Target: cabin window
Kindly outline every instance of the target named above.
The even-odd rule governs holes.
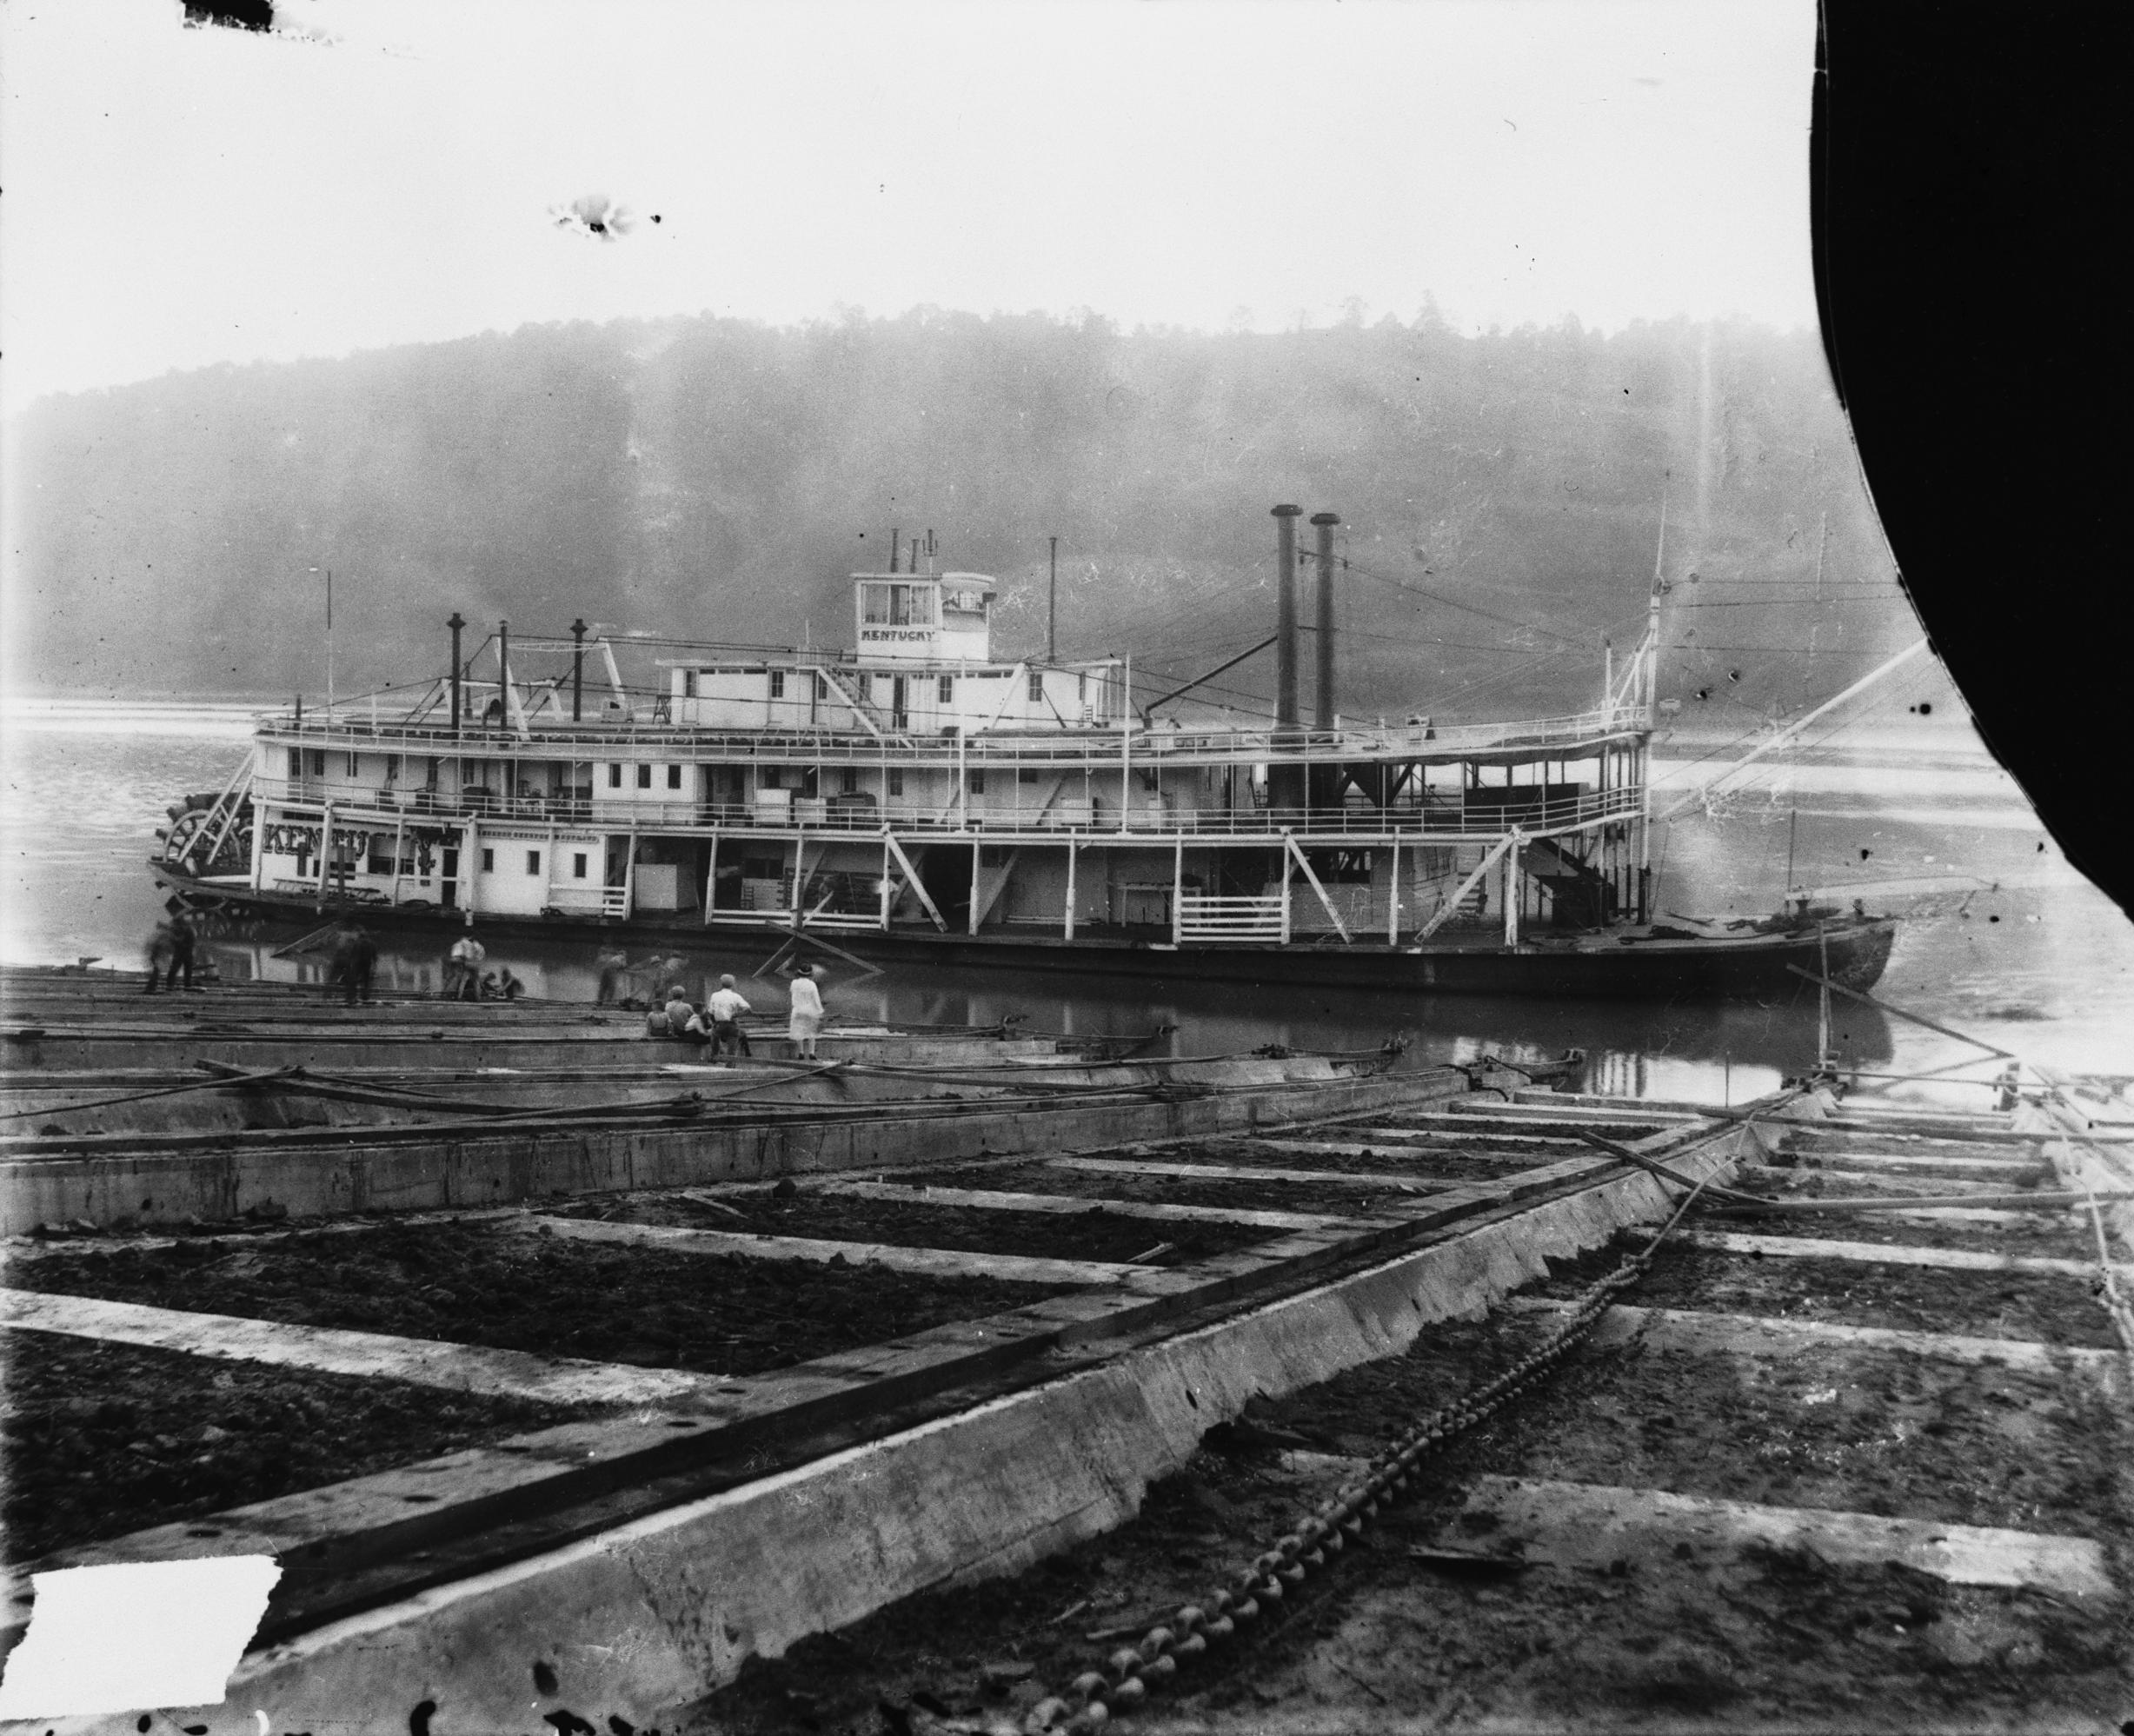
[[[359,761],[357,754],[352,751],[346,754],[346,775],[352,779],[359,775]]]
[[[864,624],[881,626],[930,626],[934,624],[932,587],[901,583],[875,582],[862,587],[862,616]]]
[[[322,749],[311,751],[311,771],[314,775],[324,776],[326,768],[326,752]]]
[[[438,756],[430,756],[427,758],[425,788],[434,790],[437,788],[441,773],[442,759]]]
[[[640,788],[650,788],[652,784],[652,766],[648,763],[641,763],[636,766],[636,787]]]
[[[768,673],[768,694],[772,700],[782,699],[785,695],[785,672],[779,670],[773,670]]]
[[[396,782],[401,775],[402,766],[402,755],[392,755],[386,757],[385,765],[385,781],[389,783]]]
[[[981,768],[973,768],[967,772],[967,784],[968,793],[974,795],[981,795],[985,793],[986,781],[986,772]]]
[[[610,788],[619,788],[622,785],[622,765],[618,762],[610,762],[607,768],[608,775],[607,782]]]
[[[539,875],[542,871],[542,852],[538,850],[529,850],[526,854],[527,873],[530,875]]]
[[[291,748],[289,751],[289,775],[293,778],[301,779],[303,775],[303,750],[297,748]]]
[[[482,859],[481,863],[482,871],[487,873],[495,871],[495,851],[493,848],[483,847],[481,853]]]
[[[815,699],[819,702],[828,701],[830,696],[829,685],[827,676],[821,673],[817,673],[814,677],[814,688]]]
[[[667,768],[667,787],[671,789],[680,789],[682,786],[682,768],[679,765],[669,765]]]
[[[1085,673],[1077,675],[1077,705],[1086,705],[1087,698],[1087,677]]]
[[[849,795],[858,793],[860,789],[860,775],[857,767],[847,767],[842,768],[841,775],[841,787],[842,793]]]
[[[588,876],[588,856],[584,852],[574,853],[573,858],[572,878],[583,881]]]
[[[761,768],[760,778],[760,787],[768,790],[781,788],[781,769],[774,766],[765,766]]]
[[[954,677],[951,675],[941,675],[938,681],[938,702],[944,706],[953,704],[954,695]]]
[[[892,797],[901,797],[904,793],[904,773],[901,768],[891,768],[887,773],[887,794]]]
[[[1021,784],[1034,784],[1037,782],[1039,775],[1036,769],[1026,768],[1018,769],[1018,782]]]
[[[685,698],[695,698],[697,695],[697,672],[693,669],[682,670],[683,695]]]
[[[1028,699],[1033,702],[1041,702],[1044,698],[1044,678],[1041,671],[1033,670],[1028,673]]]

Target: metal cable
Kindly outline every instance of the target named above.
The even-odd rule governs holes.
[[[1151,1688],[1175,1676],[1180,1667],[1246,1627],[1361,1533],[1366,1523],[1411,1487],[1422,1456],[1485,1420],[1537,1381],[1592,1331],[1619,1293],[1637,1282],[1705,1188],[1708,1177],[1691,1187],[1675,1212],[1645,1248],[1581,1294],[1564,1324],[1513,1367],[1453,1405],[1423,1418],[1373,1461],[1366,1474],[1302,1519],[1205,1604],[1183,1605],[1167,1625],[1153,1626],[1135,1646],[1120,1647],[1110,1655],[1105,1670],[1087,1672],[1074,1680],[1068,1698],[1052,1696],[1032,1708],[1024,1728],[1083,1735],[1142,1702]]]

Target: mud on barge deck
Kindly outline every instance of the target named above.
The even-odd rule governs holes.
[[[1964,1720],[2104,1730],[2125,1660],[2127,1387],[2089,1221],[2007,1201],[2108,1183],[2120,1148],[2076,1143],[2051,1106],[1995,1118],[1896,1118],[1798,1094],[1724,1116],[1413,1074],[1277,1085],[1252,1097],[1020,1107],[1012,1145],[958,1143],[961,1114],[914,1114],[894,1161],[784,1152],[736,1173],[717,1137],[688,1134],[700,1171],[362,1216],[341,1209],[13,1243],[4,1308],[14,1361],[15,1632],[32,1566],[269,1553],[283,1575],[226,1705],[173,1713],[215,1732],[286,1729],[981,1730],[1088,1722],[1090,1700],[1150,1729],[1352,1729],[1425,1720],[1529,1727],[1851,1728]],[[1556,1364],[1535,1363],[1575,1302],[1701,1181],[1711,1184],[1639,1285]],[[1508,1370],[1526,1387],[1433,1446],[1410,1431]],[[1875,1198],[1897,1210],[1765,1211],[1717,1188],[1789,1202]],[[1205,1126],[1088,1133],[1099,1114],[1153,1121],[1193,1111]]]

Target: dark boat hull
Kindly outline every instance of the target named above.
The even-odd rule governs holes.
[[[1285,986],[1343,987],[1385,991],[1562,999],[1792,1001],[1812,988],[1795,970],[1823,974],[1848,988],[1865,990],[1880,979],[1894,940],[1893,919],[1847,917],[1815,930],[1682,939],[1612,935],[1546,936],[1518,946],[1454,941],[1413,947],[1361,942],[1345,946],[1201,945],[1186,950],[1147,939],[1099,934],[1074,939],[1009,931],[958,935],[924,928],[839,930],[821,937],[827,945],[871,962],[925,961],[954,966]],[[253,892],[190,878],[158,861],[150,864],[158,879],[189,901],[309,925],[347,915],[375,931],[436,935],[441,946],[468,927],[464,913]],[[758,921],[518,918],[482,915],[476,924],[482,936],[497,939],[631,941],[655,945],[774,950],[793,936]]]

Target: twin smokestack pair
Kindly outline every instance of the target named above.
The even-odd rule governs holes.
[[[1277,728],[1293,728],[1300,725],[1295,532],[1293,521],[1303,510],[1294,504],[1280,504],[1271,509],[1278,522]],[[1330,731],[1335,728],[1333,572],[1333,528],[1340,522],[1334,513],[1315,513],[1309,521],[1318,532],[1317,560],[1318,567],[1316,642],[1317,728]]]

